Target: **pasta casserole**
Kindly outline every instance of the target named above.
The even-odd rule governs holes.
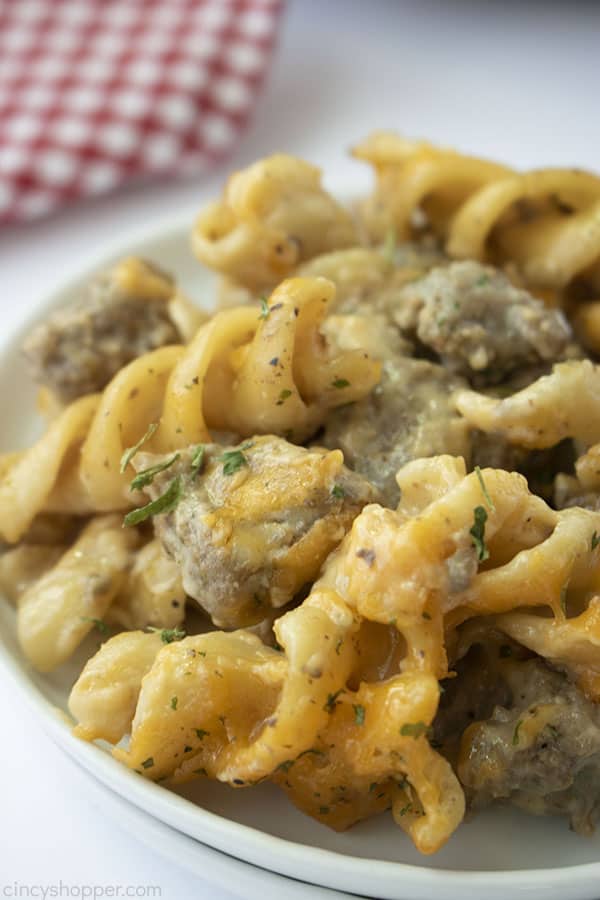
[[[382,131],[359,143],[353,154],[374,168],[374,192],[348,208],[325,191],[315,167],[283,153],[259,161],[228,179],[221,197],[202,210],[191,232],[194,254],[221,277],[211,310],[199,309],[155,262],[125,257],[92,279],[85,294],[50,315],[27,337],[23,350],[36,383],[46,431],[33,446],[0,455],[0,593],[15,606],[20,647],[34,668],[48,673],[89,648],[68,702],[77,738],[108,743],[122,764],[165,786],[212,778],[243,790],[270,779],[303,811],[338,831],[386,810],[423,854],[441,848],[466,816],[492,804],[511,804],[536,815],[563,815],[579,833],[590,834],[600,811],[600,210],[600,177],[579,170],[551,169],[523,172]]]

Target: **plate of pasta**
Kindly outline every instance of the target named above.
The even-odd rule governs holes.
[[[466,888],[500,898],[510,890],[562,900],[595,897],[600,871],[600,841],[594,830],[600,811],[600,242],[600,177],[575,169],[523,171],[380,131],[352,151],[374,171],[374,189],[367,197],[328,194],[314,165],[279,153],[236,173],[197,218],[118,245],[115,251],[48,300],[0,356],[3,431],[0,461],[0,615],[3,660],[53,736],[77,761],[132,804],[193,838],[257,865],[325,887],[387,898],[463,897]]]

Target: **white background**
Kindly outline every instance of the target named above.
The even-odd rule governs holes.
[[[288,7],[279,48],[253,123],[237,153],[225,168],[237,167],[274,150],[289,151],[322,165],[337,180],[344,177],[366,179],[361,166],[345,157],[347,148],[371,129],[388,127],[518,165],[576,165],[600,169],[600,4],[525,2],[360,0],[295,0]],[[215,888],[156,855],[94,807],[81,778],[71,779],[71,763],[50,743],[8,683],[0,683],[1,758],[0,771],[0,886],[14,881],[42,883],[152,884],[161,886],[163,900],[211,897],[220,900],[249,896],[242,883],[231,884],[231,894]],[[42,223],[0,231],[0,329],[3,337],[17,326],[42,296],[97,254],[120,233],[180,212],[193,215],[202,201],[218,192],[224,169],[205,178],[172,184],[139,187],[114,197],[84,204]]]

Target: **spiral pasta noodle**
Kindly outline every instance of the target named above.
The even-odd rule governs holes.
[[[301,160],[282,153],[259,161],[230,177],[221,200],[210,204],[199,215],[193,233],[193,250],[200,261],[250,288],[259,289],[270,286],[290,274],[298,263],[320,253],[357,243],[357,230],[349,214],[320,186],[320,170]]]
[[[50,671],[69,658],[77,647],[94,626],[94,620],[100,621],[126,580],[134,551],[139,547],[140,537],[135,531],[122,529],[119,515],[97,517],[86,526],[77,540],[52,568],[26,590],[18,601],[17,628],[20,644],[27,657],[39,671]]]
[[[333,592],[316,589],[301,607],[276,622],[276,634],[286,654],[267,648],[255,637],[244,632],[210,634],[186,639],[163,648],[148,672],[145,660],[144,634],[130,635],[141,646],[126,658],[140,660],[139,694],[128,751],[115,749],[116,757],[155,780],[174,775],[176,782],[203,774],[241,787],[284,772],[292,800],[304,792],[289,770],[295,766],[325,798],[312,813],[335,827],[347,827],[352,821],[381,809],[383,795],[394,804],[399,822],[425,853],[437,849],[464,815],[462,793],[448,763],[428,747],[425,734],[437,708],[439,693],[436,677],[428,673],[406,672],[380,685],[365,684],[357,691],[344,691],[345,682],[368,645],[369,637],[360,638],[358,617]],[[116,654],[124,639],[109,641],[85,669],[73,692],[71,707],[80,720],[80,733],[117,741],[121,737],[113,722],[124,723],[125,705]],[[96,707],[96,692],[112,691],[115,715],[106,717],[106,705]],[[351,795],[335,798],[333,777],[338,781],[345,770]],[[328,753],[338,757],[333,772],[322,767]],[[383,788],[374,793],[372,786],[377,780]],[[357,741],[347,740],[348,731],[354,732]],[[257,724],[263,722],[262,731],[256,736]]]
[[[224,276],[223,303],[212,315],[197,311],[154,264],[129,257],[102,277],[111,290],[38,327],[36,341],[46,432],[32,448],[0,456],[0,587],[16,610],[18,638],[25,658],[41,673],[89,655],[68,699],[76,736],[108,742],[115,758],[145,778],[174,785],[209,778],[240,789],[271,780],[301,810],[338,831],[385,810],[423,853],[434,853],[446,843],[469,810],[500,799],[537,812],[567,812],[576,831],[590,830],[600,801],[590,788],[600,760],[600,368],[581,349],[600,349],[600,177],[566,168],[524,172],[381,131],[359,145],[354,154],[374,165],[377,187],[355,218],[324,190],[316,167],[279,153],[232,175],[219,200],[202,210],[192,234],[195,256]],[[160,323],[134,312],[158,296]],[[190,612],[195,603],[210,617],[214,631]]]
[[[277,288],[259,317],[255,309],[243,307],[221,312],[201,328],[188,346],[167,346],[139,357],[119,372],[101,395],[90,395],[72,403],[51,424],[45,435],[30,450],[6,460],[0,486],[0,536],[12,543],[20,538],[40,510],[85,513],[126,509],[140,498],[128,492],[128,476],[119,469],[124,451],[140,440],[151,422],[160,423],[157,432],[147,441],[146,450],[168,452],[211,439],[211,428],[247,436],[257,433],[277,433],[300,441],[317,429],[329,409],[366,395],[380,378],[380,364],[360,350],[338,350],[319,331],[335,293],[333,285],[324,279],[290,279]]]
[[[585,694],[596,703],[600,700],[600,666],[598,661],[600,645],[600,597],[594,596],[587,607],[578,615],[558,621],[527,613],[514,612],[498,617],[491,623],[501,631],[555,665],[566,668],[573,676],[575,681]],[[596,589],[600,588],[600,584],[596,583]]]
[[[486,260],[499,265],[510,263],[526,284],[534,288],[564,291],[580,276],[584,276],[594,291],[600,290],[600,177],[579,170],[555,168],[519,173],[507,167],[386,132],[376,132],[354,148],[354,155],[374,166],[377,180],[375,193],[365,204],[364,213],[369,230],[375,238],[382,239],[387,229],[394,228],[399,238],[405,239],[413,233],[415,213],[420,212],[441,240],[452,258]]]
[[[504,399],[496,398],[465,390],[457,392],[455,399],[456,407],[472,426],[486,432],[503,434],[509,442],[530,448],[545,448],[553,446],[565,438],[574,438],[585,446],[597,443],[600,439],[600,367],[587,360],[562,363],[555,365],[551,374],[540,378],[524,389]]]
[[[579,509],[556,512],[529,492],[522,476],[492,469],[466,475],[463,461],[449,456],[409,463],[397,476],[404,496],[398,512],[371,505],[364,509],[305,601],[274,624],[281,651],[272,650],[246,632],[216,633],[189,638],[162,649],[141,683],[128,750],[115,749],[118,758],[152,778],[210,776],[240,787],[273,777],[306,811],[339,828],[390,803],[395,817],[423,852],[433,852],[447,839],[465,812],[462,791],[448,763],[428,744],[427,735],[439,702],[438,681],[448,675],[447,641],[452,631],[469,618],[506,611],[489,624],[516,634],[524,614],[510,612],[520,606],[550,606],[555,616],[554,642],[544,644],[548,658],[580,664],[586,659],[578,633],[582,628],[594,642],[597,614],[593,603],[581,620],[564,618],[564,587],[575,595],[596,585],[597,561],[591,538],[600,528],[600,515]],[[85,691],[89,676],[85,671],[74,693],[84,729],[107,736],[93,711],[86,710]],[[482,503],[488,510],[482,535],[488,557],[482,570],[469,526]],[[389,669],[373,681],[367,674],[386,659]],[[460,558],[471,560],[460,577],[453,568]],[[88,665],[103,678],[99,656]],[[345,774],[350,786],[347,796],[338,791]],[[111,643],[103,651],[113,672]],[[537,649],[541,643],[531,636],[522,642]],[[541,631],[553,622],[534,618]],[[318,804],[308,798],[316,793],[322,798]]]

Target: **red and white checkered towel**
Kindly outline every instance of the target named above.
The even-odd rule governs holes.
[[[127,180],[161,174],[183,174],[199,171],[231,150],[249,116],[270,57],[283,0],[0,0],[0,224],[37,218],[73,199],[112,191]]]

